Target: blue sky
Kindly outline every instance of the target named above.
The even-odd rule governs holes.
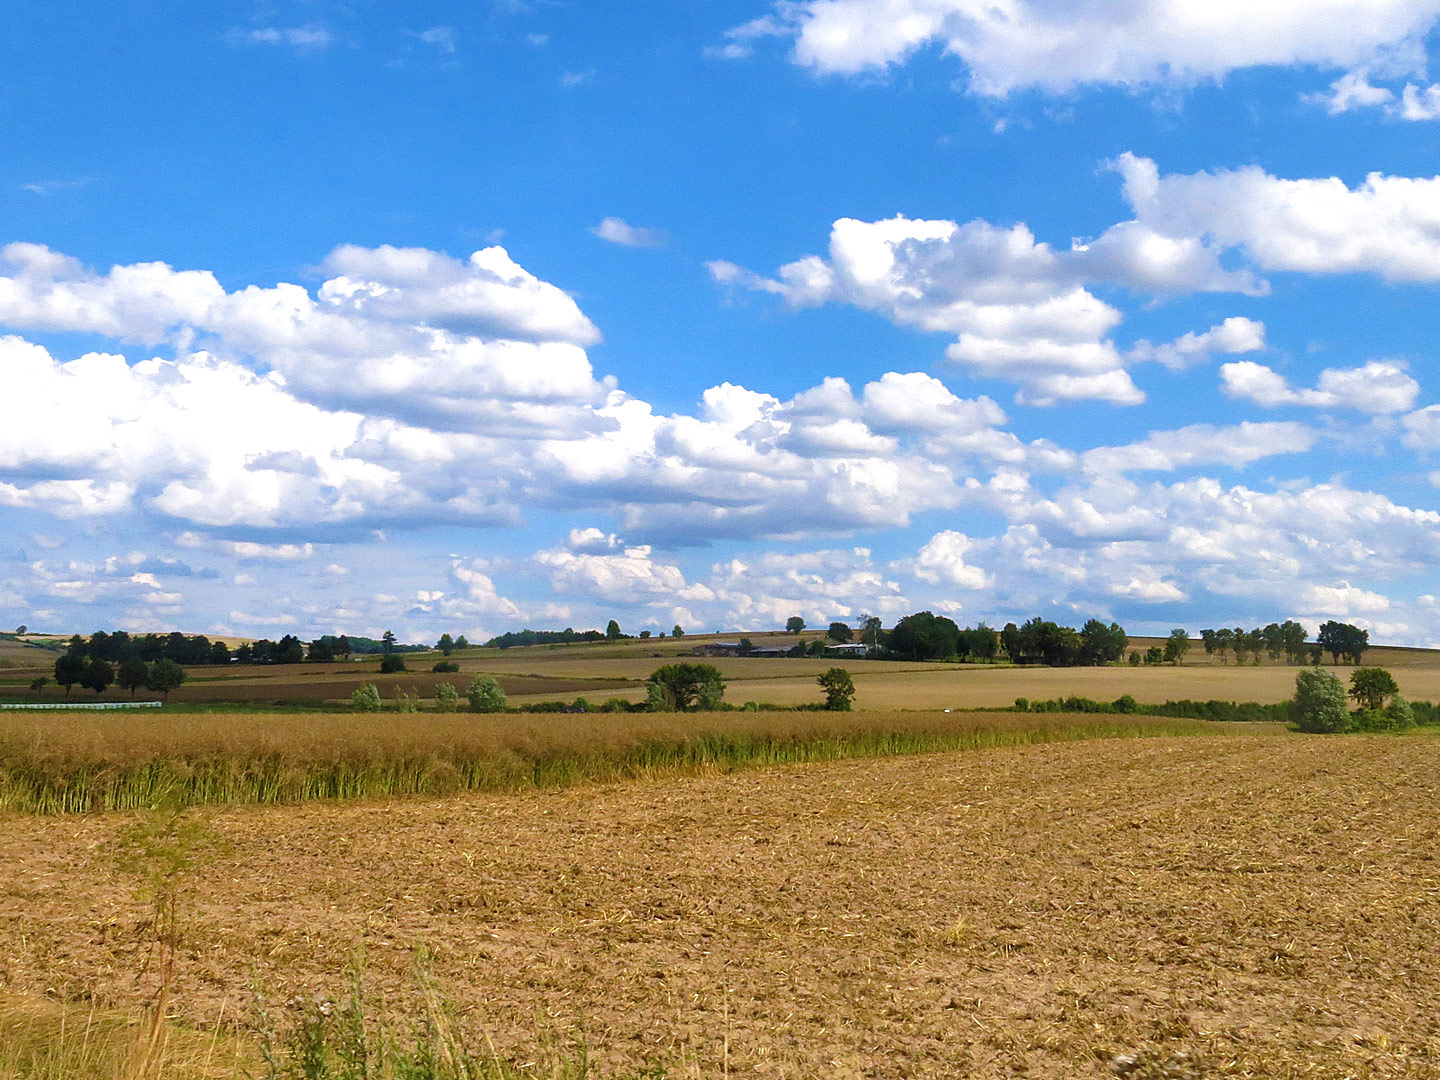
[[[1031,0],[727,0],[706,4],[529,2],[381,3],[237,2],[13,5],[0,14],[0,360],[9,403],[0,448],[0,619],[63,632],[115,627],[261,635],[394,632],[412,640],[540,626],[761,629],[931,608],[960,620],[1116,618],[1134,631],[1343,618],[1389,643],[1439,643],[1440,399],[1432,359],[1440,265],[1439,88],[1430,75],[1440,0],[1325,0],[1260,10],[1224,0],[1053,5]]]

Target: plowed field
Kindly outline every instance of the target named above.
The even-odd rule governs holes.
[[[346,963],[363,946],[370,983],[402,1005],[417,945],[430,950],[434,974],[465,1015],[524,1063],[542,1027],[560,1035],[582,1026],[603,1068],[669,1061],[680,1075],[724,1073],[742,1077],[1105,1077],[1114,1055],[1144,1046],[1203,1055],[1206,1077],[1440,1077],[1440,738],[1263,736],[1066,743],[495,796],[203,812],[230,848],[195,881],[174,1009],[196,1022],[243,1008],[256,981],[281,997],[297,989],[341,991]],[[101,851],[128,816],[0,820],[0,980],[7,992],[132,1005],[143,994],[144,908]]]

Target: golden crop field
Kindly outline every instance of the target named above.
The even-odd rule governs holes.
[[[1440,741],[1432,737],[1264,737],[1091,740],[448,798],[194,810],[215,841],[209,862],[187,878],[169,1007],[173,1023],[204,1032],[219,1016],[254,1023],[257,986],[276,1010],[293,995],[342,994],[357,953],[374,1007],[402,1015],[420,1007],[416,952],[453,1009],[448,1022],[478,1034],[525,1075],[543,1068],[545,1045],[567,1047],[582,1033],[596,1076],[630,1076],[643,1066],[679,1077],[1101,1078],[1119,1054],[1150,1062],[1149,1077],[1418,1080],[1440,1076],[1440,966],[1432,962],[1440,923]],[[111,855],[132,814],[72,818],[0,817],[0,860],[13,869],[0,892],[0,982],[13,1007],[42,1000],[133,1012],[152,990],[150,910]]]
[[[405,714],[149,713],[8,713],[0,714],[0,811],[55,813],[140,808],[177,800],[185,804],[276,802],[522,788],[660,775],[728,771],[762,765],[1079,738],[1212,733],[1227,735],[1279,730],[1281,725],[1223,723],[1130,716],[994,713],[795,712],[534,714],[416,713]]]

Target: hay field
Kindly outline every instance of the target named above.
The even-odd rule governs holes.
[[[539,1031],[563,1042],[581,1028],[602,1073],[668,1063],[676,1076],[1099,1079],[1114,1056],[1146,1047],[1156,1061],[1180,1050],[1203,1056],[1208,1078],[1440,1078],[1440,850],[1432,824],[1440,811],[1440,740],[1429,737],[1275,737],[1063,743],[525,793],[323,806],[235,808],[203,815],[226,848],[192,883],[173,1003],[177,1018],[200,1023],[249,1009],[257,981],[278,1002],[293,992],[343,992],[349,961],[363,948],[371,991],[402,1011],[415,1003],[414,948],[428,949],[432,974],[458,1006],[458,1022],[486,1032],[518,1065],[533,1060]],[[147,911],[105,853],[128,814],[67,820],[0,818],[0,860],[14,869],[0,889],[0,979],[8,995],[134,1008],[151,984],[136,977],[145,956]]]

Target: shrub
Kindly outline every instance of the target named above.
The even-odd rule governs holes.
[[[647,708],[653,711],[678,712],[696,709],[711,710],[717,709],[723,700],[724,681],[720,671],[713,664],[677,663],[658,668],[647,680]]]
[[[381,674],[388,674],[406,671],[407,669],[403,656],[399,654],[390,653],[383,656],[381,662],[379,670]]]
[[[1014,702],[1014,710],[1020,712],[1025,712],[1029,711],[1030,705],[1028,698],[1022,697],[1017,697]]]
[[[382,700],[377,686],[372,683],[366,683],[357,688],[351,693],[351,706],[359,711],[372,712],[381,710]]]
[[[432,666],[432,672],[437,673],[458,673],[460,669],[458,662],[448,661],[441,661]]]
[[[831,711],[851,711],[855,690],[852,678],[844,668],[832,667],[816,678],[826,697],[826,708]]]
[[[1338,678],[1322,670],[1313,668],[1297,674],[1295,695],[1291,702],[1292,720],[1300,731],[1310,733],[1332,733],[1344,731],[1350,724],[1345,689]]]
[[[598,712],[614,713],[627,712],[631,710],[633,706],[626,698],[612,697],[605,700],[599,707]]]
[[[1133,696],[1129,694],[1125,694],[1118,698],[1112,703],[1112,707],[1115,712],[1125,714],[1131,714],[1135,712],[1137,707],[1137,703]]]
[[[1403,729],[1411,727],[1417,722],[1410,702],[1396,693],[1392,698],[1385,711],[1394,729]]]
[[[438,711],[445,712],[452,712],[457,711],[458,707],[459,696],[455,686],[449,683],[441,683],[436,686],[435,691],[436,706]]]
[[[492,676],[484,674],[477,674],[468,688],[466,694],[471,711],[481,712],[503,712],[507,706],[507,696],[497,680]]]
[[[396,711],[403,713],[416,713],[419,709],[419,703],[418,694],[408,694],[403,690],[397,688],[396,695]]]

